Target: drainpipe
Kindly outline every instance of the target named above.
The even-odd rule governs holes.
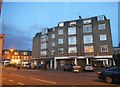
[[[89,61],[87,57],[86,60],[86,64],[89,64]]]

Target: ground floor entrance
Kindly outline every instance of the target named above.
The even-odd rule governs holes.
[[[94,57],[56,57],[52,58],[40,59],[39,58],[35,60],[36,59],[32,60],[33,65],[36,66],[38,65],[36,64],[46,64],[47,66],[47,68],[56,69],[63,69],[64,65],[67,64],[71,64],[78,65],[82,67],[83,67],[87,64],[91,64],[95,67],[101,67],[110,66],[110,67],[114,65],[114,61],[113,61],[112,57],[108,57],[104,58],[104,55],[103,57],[99,58],[101,57],[98,58]]]

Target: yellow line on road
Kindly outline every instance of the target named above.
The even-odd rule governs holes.
[[[23,85],[25,84],[18,82],[17,81],[18,84]]]
[[[9,80],[11,82],[15,82],[13,80]]]
[[[54,82],[46,80],[39,79],[33,78],[30,79],[35,80],[48,83],[55,84],[57,83],[55,82]]]

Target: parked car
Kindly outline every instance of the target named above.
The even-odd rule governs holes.
[[[77,72],[77,73],[81,72],[81,66],[75,65],[73,67],[73,72]]]
[[[105,69],[98,72],[98,78],[104,80],[105,80],[106,84],[107,83],[120,82],[120,67],[114,67],[106,69]]]
[[[39,64],[38,63],[37,68],[41,69],[45,69],[46,71],[47,67],[45,64]]]
[[[65,64],[63,70],[66,71],[72,71],[73,69],[73,65],[71,64]]]
[[[31,63],[26,63],[28,64],[24,64],[23,63],[22,68],[31,69]]]
[[[84,70],[87,71],[94,71],[94,69],[92,65],[93,64],[86,64]]]

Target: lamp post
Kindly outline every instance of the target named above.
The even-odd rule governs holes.
[[[10,52],[11,56],[10,54],[10,59],[12,59],[12,54],[14,50],[13,48],[10,48]]]

